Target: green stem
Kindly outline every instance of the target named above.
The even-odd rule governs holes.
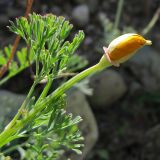
[[[39,69],[39,62],[36,58],[36,79],[38,77]]]
[[[145,35],[149,33],[154,26],[158,20],[160,16],[160,8],[157,9],[159,10],[157,10],[152,18],[148,24],[143,30],[142,33],[142,35]]]
[[[16,75],[14,74],[10,74],[6,76],[0,80],[0,87],[2,85],[7,81],[14,76]],[[21,72],[24,68],[23,69],[19,69],[16,73],[17,74]]]
[[[36,81],[35,81],[32,86],[26,98],[20,108],[17,113],[9,124],[5,127],[4,131],[0,134],[0,147],[4,146],[6,143],[4,142],[9,142],[6,140],[15,134],[22,128],[23,128],[24,124],[23,126],[22,121],[17,121],[20,116],[21,115],[23,110],[27,105],[28,101],[32,95],[34,91],[35,87],[37,83]]]
[[[3,151],[3,153],[4,155],[9,153],[15,150],[20,147],[22,147],[26,145],[26,143],[21,143],[23,144],[17,144]]]
[[[68,81],[62,85],[51,94],[38,103],[36,103],[32,110],[31,110],[25,118],[21,120],[16,123],[14,123],[14,126],[12,125],[8,128],[3,131],[0,135],[0,147],[3,147],[1,146],[5,145],[4,143],[4,139],[8,139],[11,136],[15,134],[33,120],[36,116],[38,114],[47,106],[47,104],[54,100],[60,96],[69,89],[76,83],[81,80],[93,73],[104,69],[105,68],[110,66],[111,64],[107,61],[105,56],[103,56],[99,63],[85,70],[74,77],[72,78]],[[51,83],[50,81],[48,85],[52,84]],[[45,92],[44,92],[45,95],[47,93]],[[43,94],[42,93],[42,98],[43,96]],[[46,91],[48,90],[47,88]]]
[[[111,66],[111,64],[107,61],[105,56],[103,56],[99,63],[89,68],[78,74],[65,83],[63,84],[51,94],[47,96],[44,100],[39,103],[36,103],[35,107],[30,111],[30,113],[25,121],[26,124],[26,121],[30,121],[33,117],[35,117],[37,113],[38,113],[46,107],[49,102],[54,100],[55,99],[56,99],[61,95],[67,91],[69,89],[76,83],[83,79],[91,74],[93,74],[95,72],[100,71],[107,67]]]
[[[121,15],[124,2],[124,0],[119,0],[118,5],[116,16],[114,27],[114,30],[118,29],[118,27]]]
[[[48,81],[40,96],[36,102],[36,104],[40,102],[42,99],[46,97],[51,86],[52,82],[51,76],[50,78],[49,76]]]
[[[0,80],[0,86],[10,79],[12,76],[8,76],[4,77],[4,78]]]
[[[96,65],[95,65],[89,68],[78,74],[69,80],[61,86],[56,90],[55,90],[51,96],[53,97],[57,97],[65,92],[69,89],[76,83],[83,79],[91,74],[100,70],[102,70],[102,69],[98,64]]]
[[[36,81],[35,81],[32,86],[26,98],[20,108],[17,113],[11,121],[6,127],[5,130],[8,130],[13,127],[18,119],[22,113],[23,110],[26,106],[28,102],[28,101],[33,93],[36,85],[37,84]]]

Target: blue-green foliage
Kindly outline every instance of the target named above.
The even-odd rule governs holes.
[[[66,40],[73,26],[68,22],[70,21],[66,21],[64,17],[57,17],[51,14],[48,14],[44,16],[43,16],[35,14],[29,16],[28,21],[27,19],[23,17],[19,19],[16,19],[16,23],[15,25],[12,21],[11,24],[10,30],[21,36],[31,48],[34,54],[36,60],[41,63],[43,67],[41,71],[39,71],[42,77],[42,78],[47,75],[52,75],[54,76],[60,73],[65,70],[68,64],[69,60],[69,59],[75,51],[79,46],[81,42],[84,38],[84,34],[81,30],[76,34],[72,41],[70,42]]]
[[[7,80],[15,75],[20,72],[27,67],[33,62],[33,53],[31,50],[27,56],[28,51],[27,53],[27,48],[22,48],[21,50],[17,51],[17,53],[15,59],[17,60],[12,60],[10,64],[9,65],[8,72],[6,76],[2,79],[0,81],[0,85],[4,83]],[[3,51],[1,49],[0,52],[0,65],[1,67],[7,64],[8,60],[9,60],[12,48],[12,46],[10,45],[6,47],[5,47]]]
[[[53,159],[57,157],[63,153],[65,148],[67,148],[74,151],[79,154],[81,154],[80,148],[83,147],[83,137],[82,137],[80,132],[78,129],[77,124],[82,120],[81,117],[77,116],[78,117],[73,117],[71,113],[67,113],[67,115],[64,109],[65,105],[65,100],[63,95],[62,97],[57,100],[53,104],[48,106],[44,111],[42,111],[41,115],[36,118],[33,122],[31,122],[29,127],[28,127],[27,131],[30,132],[28,141],[27,142],[26,147],[29,148],[25,151],[21,146],[21,150],[23,150],[24,156],[23,154],[23,159],[27,158],[27,160],[35,159],[39,156],[39,159]],[[48,109],[51,108],[53,109]],[[29,157],[27,156],[30,155]]]
[[[40,97],[36,97],[32,94],[28,95],[23,106],[23,111],[14,126],[14,128],[17,127],[17,132],[13,132],[9,138],[5,140],[4,144],[9,141],[23,136],[28,137],[24,144],[17,144],[22,157],[21,159],[25,159],[30,160],[34,159],[43,160],[55,159],[63,151],[67,148],[81,154],[80,148],[83,146],[82,141],[83,139],[77,126],[78,123],[82,120],[80,116],[75,117],[65,111],[65,94],[60,92],[56,97],[51,96],[47,96],[50,88],[51,82],[58,76],[62,73],[69,69],[69,71],[74,71],[86,65],[86,61],[83,61],[83,59],[73,55],[73,54],[80,44],[84,38],[84,33],[81,31],[79,31],[70,42],[68,39],[69,34],[73,26],[67,21],[62,17],[57,17],[51,14],[43,16],[36,14],[31,14],[27,19],[23,17],[16,19],[15,23],[11,22],[10,30],[23,38],[28,46],[29,50],[23,49],[17,53],[17,57],[19,61],[19,68],[23,68],[29,65],[28,63],[26,64],[27,57],[28,55],[31,62],[35,61],[36,65],[35,81],[33,86],[31,90],[39,83],[44,79],[45,79],[47,83]],[[19,129],[18,123],[23,123],[24,127]],[[2,65],[6,63],[6,59],[2,58]],[[10,50],[6,52],[6,55],[10,53]],[[80,61],[82,62],[80,65]],[[54,93],[50,95],[54,95]],[[8,151],[4,152],[7,153]]]

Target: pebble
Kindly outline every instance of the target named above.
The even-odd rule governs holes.
[[[127,87],[124,81],[122,76],[117,72],[113,70],[110,70],[106,69],[106,70],[99,73],[91,77],[90,84],[90,86],[93,90],[93,95],[90,97],[89,98],[91,105],[96,108],[99,107],[103,108],[112,104],[122,97],[126,92],[127,91]]]
[[[84,25],[88,24],[90,17],[89,13],[89,9],[87,5],[83,4],[81,5],[79,5],[73,9],[72,14],[73,20],[80,26],[86,26]]]

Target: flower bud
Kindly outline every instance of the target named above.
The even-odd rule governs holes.
[[[119,66],[119,65],[127,60],[136,53],[137,50],[146,45],[150,45],[153,43],[149,40],[144,39],[142,36],[141,36],[137,34],[133,33],[127,33],[129,34],[125,34],[121,36],[120,36],[112,41],[109,45],[108,48],[104,47],[103,48],[105,52],[105,54],[110,63],[115,66]]]

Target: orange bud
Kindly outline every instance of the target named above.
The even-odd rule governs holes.
[[[127,33],[129,34],[125,34],[121,36],[120,36],[112,41],[109,45],[108,48],[104,47],[103,48],[108,59],[110,63],[114,65],[115,66],[119,66],[121,62],[122,63],[127,60],[136,53],[137,50],[146,45],[150,45],[153,43],[149,40],[144,39],[142,36],[141,36],[137,34],[133,33]]]

